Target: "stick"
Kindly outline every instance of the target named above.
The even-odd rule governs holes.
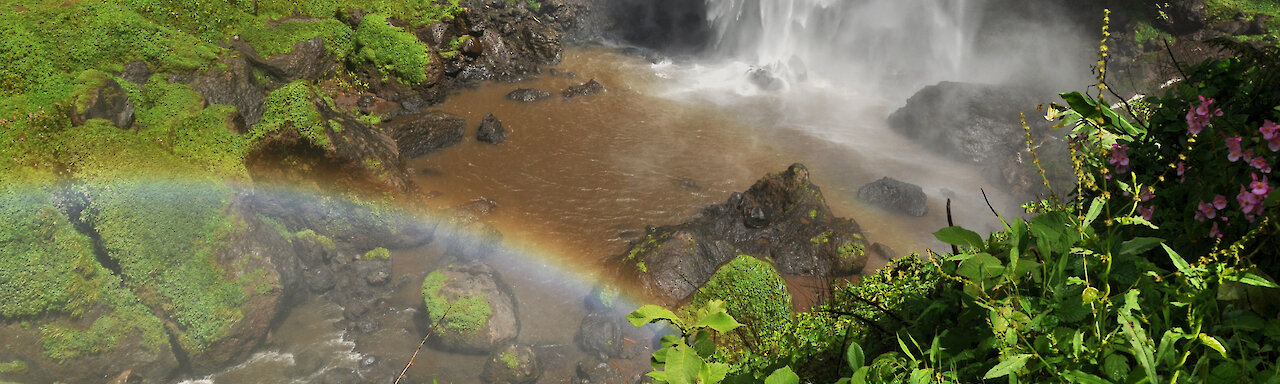
[[[946,202],[947,223],[949,227],[953,227],[954,225],[951,208],[951,200],[949,197]],[[952,255],[958,255],[959,251],[957,245],[951,244]]]
[[[424,337],[421,342],[400,374],[397,378],[394,383],[398,384],[403,378],[421,350],[429,337],[434,331],[443,321],[451,311],[453,305],[451,303],[439,320],[435,321],[432,326]]]

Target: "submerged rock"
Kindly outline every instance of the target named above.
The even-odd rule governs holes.
[[[624,384],[626,381],[621,373],[611,365],[604,361],[593,358],[581,361],[577,364],[575,377],[571,382],[575,384]]]
[[[576,342],[582,350],[590,355],[599,357],[603,359],[616,358],[621,356],[623,351],[623,339],[621,319],[618,315],[610,312],[592,312],[585,316],[575,337]]]
[[[633,242],[629,251],[615,259],[624,269],[635,275],[648,294],[670,304],[683,301],[706,282],[722,265],[743,254],[771,260],[780,274],[823,277],[843,276],[859,272],[865,263],[865,242],[858,226],[853,220],[835,217],[818,188],[810,182],[807,168],[795,163],[785,171],[766,176],[744,193],[734,193],[726,203],[705,207],[698,216],[685,223],[649,229],[644,237]]]
[[[606,91],[605,87],[594,79],[590,79],[589,81],[581,84],[569,87],[562,91],[562,95],[564,99],[569,99],[580,96],[587,96],[602,93]]]
[[[919,217],[927,213],[926,196],[921,187],[888,177],[884,177],[876,181],[865,185],[858,190],[857,198],[861,201],[910,215]]]
[[[506,96],[506,98],[513,101],[524,102],[526,103],[540,101],[551,97],[552,94],[548,92],[536,89],[524,88],[520,88],[510,92]]]
[[[480,376],[482,382],[492,384],[524,384],[536,382],[543,372],[543,367],[538,357],[529,345],[510,345],[493,352],[486,363],[483,372]]]
[[[505,141],[506,136],[506,132],[501,121],[491,113],[485,115],[481,123],[477,129],[477,140],[483,142],[496,145]]]
[[[449,350],[465,353],[486,354],[514,340],[519,331],[514,300],[501,284],[492,268],[479,262],[453,264],[428,274],[423,283],[422,290],[428,322],[440,321],[433,337],[433,344]]]

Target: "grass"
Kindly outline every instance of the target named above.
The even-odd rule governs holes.
[[[1209,20],[1221,20],[1233,18],[1239,13],[1243,13],[1247,15],[1265,15],[1271,17],[1266,23],[1267,32],[1269,36],[1280,38],[1280,3],[1273,0],[1209,0],[1206,4],[1206,15]]]
[[[366,252],[362,257],[363,260],[390,260],[391,255],[388,249],[381,247],[379,247]]]

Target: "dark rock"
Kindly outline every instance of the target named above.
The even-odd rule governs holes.
[[[858,191],[857,198],[864,202],[917,217],[927,214],[926,197],[921,187],[884,176],[883,178],[863,186]]]
[[[481,123],[477,129],[477,140],[483,142],[496,145],[502,143],[506,138],[506,132],[501,121],[491,113],[485,115]]]
[[[568,99],[580,96],[586,96],[598,94],[606,91],[605,87],[594,79],[590,79],[589,81],[575,86],[571,86],[562,91],[563,98]]]
[[[453,263],[440,270],[446,279],[437,287],[423,287],[424,295],[428,295],[427,300],[437,297],[454,303],[464,299],[479,298],[490,307],[490,316],[477,323],[470,323],[475,320],[454,314],[447,315],[433,337],[433,344],[455,352],[485,354],[514,340],[519,331],[514,300],[490,267],[482,263]],[[431,314],[431,308],[427,308],[425,314],[428,319],[444,314]],[[459,327],[450,326],[451,318],[468,324],[459,323]],[[465,329],[472,326],[476,328]]]
[[[124,69],[120,76],[122,78],[137,85],[141,86],[147,83],[147,82],[154,73],[144,61],[135,61],[125,65]]]
[[[456,144],[462,141],[465,130],[465,120],[445,113],[435,112],[429,112],[416,115],[402,116],[386,127],[392,134],[403,156],[409,160]]]
[[[534,352],[532,348],[526,345],[511,345],[493,352],[486,363],[484,370],[480,377],[482,382],[493,384],[526,384],[536,382],[543,372],[543,368],[538,357]]]
[[[870,251],[879,256],[883,260],[893,260],[899,258],[901,255],[888,246],[884,244],[878,242],[871,245]]]
[[[615,260],[625,269],[635,274],[646,293],[668,304],[681,302],[710,278],[720,266],[742,253],[772,260],[781,274],[823,277],[841,276],[857,272],[865,262],[864,241],[857,224],[851,220],[835,217],[826,204],[819,189],[809,181],[808,170],[796,163],[783,172],[769,175],[757,182],[746,193],[734,193],[726,203],[708,206],[698,216],[682,224],[649,229],[644,237],[633,242],[629,251]]]
[[[599,357],[605,360],[622,356],[623,349],[623,336],[619,317],[615,314],[607,312],[592,312],[585,316],[575,337],[575,341],[582,350],[590,355]]]
[[[534,102],[546,99],[551,97],[551,93],[537,89],[525,88],[520,88],[509,92],[506,96],[506,98],[513,101],[524,102]]]
[[[765,91],[776,91],[782,89],[785,83],[771,72],[766,69],[757,67],[752,67],[747,74],[750,81],[759,88]]]
[[[332,273],[328,268],[321,267],[317,267],[310,270],[305,273],[305,279],[309,291],[314,294],[322,294],[328,291],[334,287],[336,283],[335,278]]]
[[[618,370],[606,362],[592,358],[579,362],[576,369],[576,375],[572,382],[575,384],[625,384],[626,380]]]
[[[1207,19],[1207,6],[1208,0],[1186,0],[1172,2],[1165,13],[1169,16],[1169,22],[1176,34],[1183,34],[1195,32],[1205,27]]]
[[[280,54],[267,58],[264,64],[271,74],[285,82],[301,79],[312,80],[319,79],[333,74],[337,61],[328,52],[321,37],[317,37],[295,43],[292,50],[288,53]]]
[[[355,301],[347,304],[343,309],[343,317],[347,320],[357,320],[369,313],[370,309],[366,302]]]
[[[356,273],[363,278],[368,285],[373,286],[381,286],[391,281],[391,262],[388,260],[360,260],[355,263],[356,267]]]
[[[361,318],[355,321],[354,325],[354,329],[364,334],[372,334],[377,332],[381,329],[381,324],[376,319],[369,317],[364,317],[366,318]]]
[[[127,128],[131,126],[134,120],[134,106],[125,90],[115,80],[107,78],[103,84],[84,96],[85,101],[82,105],[78,105],[74,118],[76,124],[82,124],[89,119],[101,118],[107,120],[117,127],[122,128]]]
[[[169,81],[188,84],[203,96],[206,104],[223,104],[235,106],[246,125],[251,127],[259,122],[264,111],[265,85],[258,82],[254,75],[250,64],[243,54],[238,55],[232,54],[224,57],[219,65],[211,65],[208,70],[190,75],[174,75]]]

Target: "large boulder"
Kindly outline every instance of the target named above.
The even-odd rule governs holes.
[[[894,130],[954,159],[985,167],[990,181],[1017,191],[1041,193],[1041,183],[1029,152],[1027,133],[1022,126],[1020,114],[1025,113],[1033,145],[1037,147],[1037,154],[1046,171],[1055,170],[1047,177],[1061,182],[1062,188],[1071,188],[1074,175],[1056,171],[1069,167],[1069,157],[1060,156],[1065,152],[1065,143],[1055,139],[1049,123],[1038,116],[1037,105],[1052,97],[1029,89],[1010,86],[949,82],[941,83],[923,88],[908,99],[906,105],[891,114],[887,120]],[[1037,174],[1030,185],[1025,176],[1028,170]]]
[[[486,354],[513,341],[519,332],[514,299],[490,266],[478,262],[452,264],[428,274],[424,280],[422,288],[427,318],[430,323],[437,323],[432,339],[433,344],[455,352]]]
[[[266,86],[258,81],[253,72],[253,67],[243,53],[226,54],[217,65],[211,65],[207,70],[195,73],[171,75],[168,81],[187,84],[201,94],[206,104],[222,104],[235,106],[246,126],[255,126],[264,114],[264,102],[266,95]]]
[[[649,295],[670,304],[683,301],[706,282],[722,265],[744,253],[771,260],[780,274],[823,278],[849,275],[860,271],[866,260],[865,249],[867,244],[854,220],[836,217],[827,205],[819,188],[810,182],[807,169],[802,164],[794,164],[785,171],[769,175],[757,182],[744,193],[734,193],[726,203],[709,206],[703,209],[698,216],[685,223],[648,229],[644,237],[632,243],[629,251],[614,260],[625,270],[635,276]]]
[[[316,37],[311,39],[297,42],[293,45],[293,49],[287,53],[271,56],[265,60],[262,67],[266,68],[275,76],[286,82],[301,79],[313,80],[322,78],[333,74],[337,61],[327,50],[321,37]]]
[[[166,335],[161,321],[140,304],[132,294],[122,290],[107,290],[103,295],[119,295],[108,303],[101,303],[77,318],[53,316],[44,319],[38,328],[17,320],[0,323],[0,362],[8,364],[20,362],[14,369],[0,373],[0,382],[59,382],[80,383],[103,382],[125,370],[131,370],[133,375],[141,377],[147,382],[163,382],[179,370],[179,363]],[[104,341],[88,339],[90,335],[101,337],[111,337],[115,341],[94,352],[84,351],[74,345],[93,346]],[[42,336],[42,328],[56,334]],[[97,332],[90,333],[96,326]]]
[[[416,115],[401,116],[385,126],[385,129],[390,131],[401,152],[405,158],[411,159],[434,152],[461,142],[466,128],[466,123],[464,119],[446,113],[436,112],[428,112]]]
[[[134,106],[125,90],[114,79],[104,78],[100,79],[101,85],[93,88],[87,94],[79,95],[73,120],[78,124],[83,124],[86,120],[98,118],[107,120],[117,127],[122,128],[129,128],[134,120]]]
[[[926,196],[921,187],[888,177],[884,177],[876,181],[865,185],[858,190],[857,197],[861,201],[913,216],[922,216],[927,213]]]

